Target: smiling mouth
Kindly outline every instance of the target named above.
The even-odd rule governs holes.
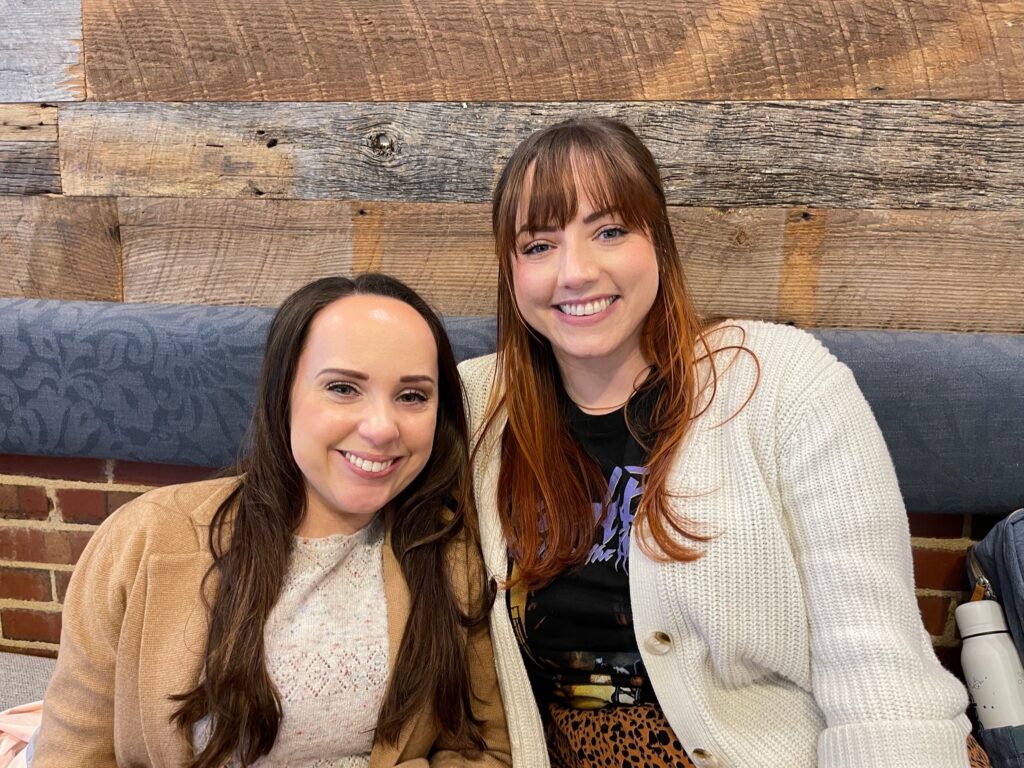
[[[612,296],[592,301],[560,304],[556,305],[558,310],[567,315],[580,317],[593,315],[604,311],[620,298],[619,296]]]
[[[357,468],[365,472],[374,473],[381,473],[392,467],[398,458],[394,458],[382,461],[377,461],[365,459],[353,453],[346,451],[340,451],[347,461]]]

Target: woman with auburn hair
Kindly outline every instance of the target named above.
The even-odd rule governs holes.
[[[628,127],[610,119],[569,120],[536,132],[518,146],[501,174],[493,196],[493,225],[499,269],[497,354],[460,365],[470,410],[476,497],[486,566],[505,585],[492,612],[492,634],[516,766],[695,766],[699,768],[960,768],[968,765],[969,724],[964,687],[937,662],[915,602],[907,521],[890,458],[871,412],[848,369],[809,334],[793,328],[752,321],[705,322],[688,299],[658,170],[650,152]]]
[[[74,573],[65,604],[59,661],[44,701],[42,724],[32,766],[57,766],[407,766],[509,766],[508,741],[485,618],[493,595],[480,564],[470,495],[466,420],[453,352],[438,317],[412,290],[391,277],[372,275],[317,280],[287,297],[271,323],[246,452],[232,477],[153,490],[119,509],[93,536]]]

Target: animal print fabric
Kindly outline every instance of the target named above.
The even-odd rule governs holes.
[[[695,768],[657,705],[609,707],[595,710],[576,710],[553,703],[548,706],[546,722],[548,748],[552,768],[688,768]],[[992,768],[987,754],[971,734],[968,739],[969,768]]]
[[[546,721],[548,747],[552,768],[694,768],[659,707],[653,704],[643,704],[632,706],[613,706],[592,710],[573,709],[551,702]]]

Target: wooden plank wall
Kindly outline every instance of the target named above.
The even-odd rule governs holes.
[[[209,2],[205,0],[51,0],[46,4],[0,1],[0,296],[272,305],[311,277],[379,268],[413,283],[445,313],[491,313],[496,284],[487,203],[497,172],[517,142],[537,127],[579,112],[617,116],[632,124],[661,162],[678,242],[695,295],[706,312],[793,322],[805,326],[1024,332],[1024,4],[1019,0],[529,0],[436,2],[323,0]]]

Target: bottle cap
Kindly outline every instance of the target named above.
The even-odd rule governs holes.
[[[997,632],[1007,632],[1008,628],[1003,612],[999,603],[993,600],[980,600],[961,604],[956,608],[955,617],[962,638],[966,639],[979,634]]]

